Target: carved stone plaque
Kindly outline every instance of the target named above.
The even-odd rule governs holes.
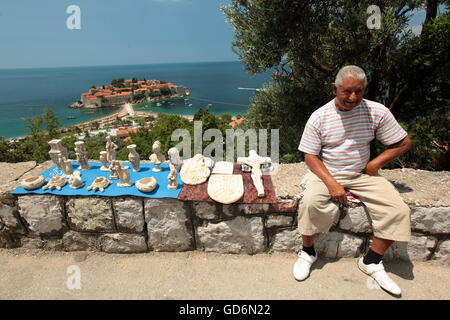
[[[244,193],[244,189],[243,180],[241,175],[226,175],[216,174],[209,177],[207,192],[209,196],[214,200],[221,203],[225,204],[229,204],[233,203],[237,201],[242,197]]]

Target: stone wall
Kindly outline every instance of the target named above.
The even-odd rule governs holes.
[[[302,247],[301,237],[297,229],[297,212],[301,191],[300,180],[306,169],[304,164],[282,165],[279,172],[273,179],[278,197],[278,204],[241,204],[223,205],[216,203],[181,201],[174,199],[155,199],[132,197],[75,197],[48,195],[28,195],[16,196],[10,193],[24,177],[41,172],[50,167],[51,163],[38,164],[32,162],[19,164],[0,164],[0,170],[10,175],[0,180],[0,247],[13,248],[20,247],[70,251],[87,250],[114,253],[138,253],[152,251],[178,251],[201,250],[208,252],[243,254],[269,253],[273,251],[296,252]],[[409,243],[395,243],[386,254],[386,259],[398,259],[416,261],[437,260],[450,266],[450,205],[445,198],[434,202],[415,196],[410,199],[404,196],[399,186],[412,189],[414,182],[401,182],[401,174],[386,170],[384,173],[395,184],[412,210],[411,218],[413,237]],[[371,228],[365,206],[343,209],[329,233],[318,236],[315,243],[317,251],[323,256],[330,258],[356,257],[365,252],[370,244]],[[448,194],[449,173],[439,175],[444,180],[440,187],[441,193]],[[426,174],[434,184],[432,173],[413,170],[417,175]],[[293,179],[294,171],[297,178]]]

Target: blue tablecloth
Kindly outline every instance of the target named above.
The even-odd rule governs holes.
[[[81,174],[81,178],[86,185],[78,189],[71,188],[69,182],[59,190],[43,190],[42,187],[34,190],[29,191],[20,186],[11,193],[16,194],[48,194],[74,196],[78,195],[87,196],[91,195],[100,196],[105,196],[114,197],[126,195],[153,198],[177,198],[182,188],[182,182],[179,175],[177,179],[179,187],[175,190],[168,190],[168,175],[170,171],[168,164],[161,164],[161,172],[153,172],[154,165],[146,163],[140,164],[141,170],[138,172],[133,172],[131,164],[127,162],[122,164],[122,166],[127,166],[130,174],[130,181],[134,183],[143,178],[153,176],[156,180],[158,184],[152,192],[148,193],[141,192],[137,189],[135,184],[129,187],[118,187],[117,184],[120,180],[113,180],[109,178],[110,171],[100,171],[101,163],[95,162],[88,162],[93,168],[84,171],[80,170]],[[100,176],[108,178],[112,183],[103,192],[99,191],[88,191],[87,188],[91,185],[95,178]],[[41,174],[47,181],[54,176],[58,175],[62,175],[62,171],[53,166]],[[71,162],[75,172],[79,166],[79,162]]]

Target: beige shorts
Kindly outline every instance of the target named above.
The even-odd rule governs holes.
[[[409,241],[411,236],[410,217],[410,208],[406,205],[393,185],[383,177],[379,176],[370,176],[365,174],[348,172],[341,172],[332,174],[336,181],[362,201],[367,208],[372,223],[373,235],[379,238],[397,241]],[[340,213],[338,204],[332,201],[328,190],[326,186],[318,176],[311,172],[306,174],[304,180],[306,185],[300,205],[298,223],[299,230],[302,235],[311,235],[328,232]]]

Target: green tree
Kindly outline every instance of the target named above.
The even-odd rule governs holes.
[[[26,124],[27,130],[27,134],[31,136],[36,136],[40,133],[41,133],[43,129],[42,127],[43,123],[43,119],[41,115],[39,115],[32,118],[26,118],[24,119]]]
[[[232,0],[230,4],[221,8],[234,28],[233,50],[244,64],[248,73],[253,74],[272,71],[272,80],[253,96],[247,119],[250,125],[255,128],[280,129],[280,152],[284,159],[296,161],[299,153],[296,149],[306,121],[311,113],[332,98],[330,87],[338,70],[344,65],[353,64],[361,66],[368,73],[369,81],[366,98],[384,103],[399,120],[407,122],[410,131],[418,130],[419,114],[423,117],[423,99],[427,100],[427,116],[442,114],[442,109],[449,107],[448,93],[449,49],[448,1],[437,0],[393,1],[381,0],[375,1],[339,0],[272,0]],[[415,34],[410,31],[408,23],[413,12],[422,7],[426,13],[421,33]],[[381,8],[381,29],[368,29],[368,7],[374,4]],[[434,139],[443,140],[448,139],[428,126],[425,131],[432,131]],[[447,6],[443,13],[438,14],[438,5]]]

